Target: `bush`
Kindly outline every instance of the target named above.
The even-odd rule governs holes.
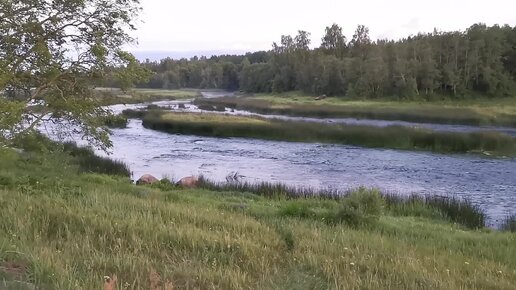
[[[375,224],[383,213],[385,201],[379,191],[375,190],[369,190],[361,188],[351,193],[342,200],[340,209],[335,212],[334,216],[330,216],[327,220],[339,222],[344,222],[353,227],[368,226]]]
[[[126,116],[122,114],[118,115],[112,115],[104,117],[103,124],[104,122],[104,125],[110,128],[126,128],[127,126],[128,120]]]
[[[55,142],[51,141],[51,140],[40,133],[32,132],[34,133],[25,134],[17,136],[12,142],[12,146],[29,152],[33,152],[40,153],[47,152],[55,146]]]

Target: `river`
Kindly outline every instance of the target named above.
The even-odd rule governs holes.
[[[383,149],[362,148],[353,146],[269,141],[240,138],[217,138],[169,134],[143,128],[141,120],[130,120],[127,129],[114,129],[112,135],[113,147],[111,157],[125,162],[132,168],[134,180],[147,173],[160,177],[168,177],[176,180],[185,176],[201,174],[213,180],[223,181],[228,174],[238,172],[244,181],[257,182],[263,181],[278,182],[298,186],[344,190],[361,186],[378,188],[387,192],[403,194],[435,194],[465,198],[480,206],[488,214],[491,224],[510,214],[516,214],[516,159],[500,159],[488,158],[476,155],[452,155]],[[472,131],[480,128],[469,126],[453,126],[433,124],[417,124],[430,128],[452,131]],[[116,105],[111,107],[115,113],[127,108],[139,108],[147,105]],[[178,101],[162,101],[155,104],[175,107]],[[516,133],[515,129],[501,128],[494,128],[512,134]],[[185,111],[199,111],[195,106],[187,104]],[[388,121],[365,120],[369,122],[379,122],[380,127]]]

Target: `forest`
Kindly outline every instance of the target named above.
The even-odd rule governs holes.
[[[516,86],[516,27],[479,24],[475,24],[464,31],[443,32],[435,30],[431,33],[417,35],[397,40],[380,39],[372,41],[367,27],[360,24],[349,42],[339,25],[334,24],[326,28],[319,47],[311,48],[311,33],[299,30],[297,36],[283,35],[279,43],[274,42],[271,50],[254,52],[243,55],[226,55],[175,60],[168,58],[157,61],[146,60],[141,64],[153,73],[148,82],[140,83],[137,87],[167,89],[192,88],[238,90],[251,93],[279,93],[296,90],[309,94],[373,99],[387,97],[401,100],[446,98],[453,99],[466,99],[482,97],[514,97],[513,91]],[[106,86],[118,85],[113,80],[107,80]]]

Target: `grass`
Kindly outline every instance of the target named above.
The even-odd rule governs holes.
[[[511,215],[513,216],[508,216],[502,223],[500,227],[502,231],[503,230],[506,231],[515,232],[516,234],[516,215]]]
[[[91,148],[78,147],[75,143],[68,142],[63,144],[63,151],[67,154],[71,156],[72,163],[76,163],[79,167],[79,172],[88,173],[95,173],[115,175],[119,176],[128,177],[132,174],[127,164],[120,161],[115,160],[105,157],[101,157],[95,154]]]
[[[390,214],[396,216],[413,216],[422,217],[430,219],[445,220],[462,225],[468,228],[475,229],[486,227],[486,215],[479,207],[472,204],[467,200],[460,199],[452,196],[416,195],[405,196],[378,192],[385,201],[385,207]],[[279,183],[271,183],[267,182],[257,183],[242,182],[228,175],[228,182],[215,182],[203,177],[200,178],[200,187],[208,190],[215,191],[247,192],[273,199],[303,199],[312,200],[316,199],[331,200],[337,200],[352,195],[357,192],[375,192],[375,190],[368,190],[364,188],[360,188],[357,190],[340,191],[331,189],[319,189],[290,186]],[[304,213],[301,215],[312,216],[313,214],[311,207],[302,205],[300,208],[290,208],[295,212]],[[511,219],[508,219],[504,224],[510,224]]]
[[[317,101],[310,97],[292,93],[285,95],[258,95],[250,97],[227,97],[211,99],[196,99],[195,104],[205,106],[224,106],[235,109],[244,110],[265,114],[278,114],[283,115],[327,118],[325,117],[389,120],[397,120],[424,123],[459,124],[469,125],[498,126],[516,127],[516,98],[508,99],[461,101],[412,102],[406,101],[366,101],[332,97]]]
[[[40,153],[27,152],[20,154],[8,149],[0,149],[0,282],[13,284],[15,280],[44,289],[101,289],[105,276],[117,276],[118,289],[148,289],[159,280],[178,289],[495,289],[513,289],[516,284],[516,234],[489,230],[468,230],[445,219],[431,219],[414,215],[395,215],[390,211],[388,200],[374,224],[367,226],[349,226],[345,223],[330,223],[322,219],[324,213],[336,212],[346,206],[340,200],[313,198],[290,199],[265,197],[247,192],[192,189],[137,187],[129,183],[126,177],[82,172],[72,156],[60,150]],[[26,179],[32,179],[32,187],[27,190]]]
[[[278,120],[246,116],[234,116],[221,114],[171,113],[154,111],[147,114],[143,114],[143,127],[173,133],[220,137],[238,137],[288,141],[315,142],[352,145],[377,148],[386,148],[410,150],[421,150],[445,153],[483,153],[500,156],[516,156],[516,140],[512,137],[502,133],[494,132],[480,132],[462,133],[442,132],[399,126],[380,127],[359,125],[326,124],[313,122],[301,122]]]
[[[132,89],[126,92],[121,91],[120,89],[112,88],[97,88],[99,103],[102,105],[125,104],[129,104],[149,102],[164,100],[182,100],[193,99],[200,96],[199,90],[188,89],[174,90],[150,89]]]

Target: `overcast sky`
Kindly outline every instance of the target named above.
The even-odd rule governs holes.
[[[188,52],[195,51],[238,52],[270,49],[273,41],[279,42],[280,36],[284,34],[296,35],[297,30],[305,30],[311,33],[312,44],[318,47],[325,27],[335,23],[340,25],[349,40],[358,24],[363,24],[370,28],[371,38],[398,38],[421,32],[431,32],[434,27],[444,31],[455,30],[463,30],[474,23],[501,24],[516,25],[516,0],[491,0],[487,1],[445,0],[422,1],[412,0],[357,0],[353,1],[335,0],[262,0],[255,1],[235,0],[194,0],[182,1],[160,0],[142,0],[143,11],[139,28],[135,34],[140,44],[129,49],[135,52]]]

